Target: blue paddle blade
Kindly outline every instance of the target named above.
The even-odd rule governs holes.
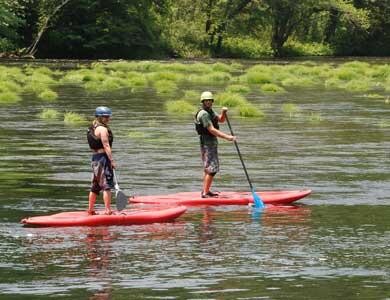
[[[254,203],[254,207],[257,208],[263,208],[265,207],[264,203],[260,197],[260,196],[256,194],[255,190],[253,188],[252,193]]]

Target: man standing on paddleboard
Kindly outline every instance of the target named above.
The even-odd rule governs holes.
[[[211,191],[210,190],[215,174],[219,171],[218,146],[218,137],[223,138],[229,141],[235,141],[236,137],[232,135],[226,134],[219,130],[219,122],[224,123],[228,108],[223,107],[220,115],[219,115],[213,111],[212,106],[214,101],[212,92],[206,91],[201,94],[200,101],[202,105],[201,109],[195,114],[195,126],[200,138],[201,155],[204,169],[203,180],[203,188],[201,194],[201,198],[218,197],[218,194]]]
[[[104,106],[96,107],[95,114],[95,118],[88,130],[87,134],[88,144],[93,152],[91,165],[93,174],[92,177],[91,189],[89,195],[89,201],[88,214],[92,215],[95,214],[94,207],[97,197],[102,190],[103,192],[103,197],[105,208],[105,214],[109,215],[112,214],[111,207],[111,191],[114,187],[113,170],[115,168],[115,164],[112,153],[113,134],[108,125],[112,116],[112,112],[110,108]]]

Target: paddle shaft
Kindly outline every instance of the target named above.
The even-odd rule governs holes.
[[[235,140],[234,143],[235,146],[239,157],[242,165],[248,182],[250,187],[251,191],[253,191],[253,186],[248,173],[242,157],[241,153],[239,149],[238,144]],[[235,136],[234,135],[229,119],[227,115],[228,114],[225,114],[225,118],[226,120],[231,133],[231,135]]]
[[[115,169],[113,169],[113,172],[115,184],[115,189],[117,190],[121,189],[119,187],[119,185],[116,174]]]

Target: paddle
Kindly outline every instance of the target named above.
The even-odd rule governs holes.
[[[254,203],[254,206],[257,208],[263,208],[265,207],[263,202],[261,198],[257,195],[250,179],[246,168],[240,151],[238,145],[238,144],[235,140],[234,142],[235,146],[242,165],[248,182],[251,190]],[[225,118],[226,120],[232,136],[233,135],[234,135],[228,116],[225,113]]]
[[[117,210],[120,211],[124,209],[125,209],[126,206],[128,201],[128,198],[120,189],[116,174],[115,169],[113,169],[114,178],[115,182],[115,188],[116,204]]]

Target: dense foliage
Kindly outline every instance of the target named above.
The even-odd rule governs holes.
[[[258,58],[264,56],[337,55],[390,55],[390,1],[386,0],[209,0],[31,0],[0,0],[0,52],[12,52],[18,55],[32,55],[36,57],[59,58],[145,58],[168,57],[227,57]]]

